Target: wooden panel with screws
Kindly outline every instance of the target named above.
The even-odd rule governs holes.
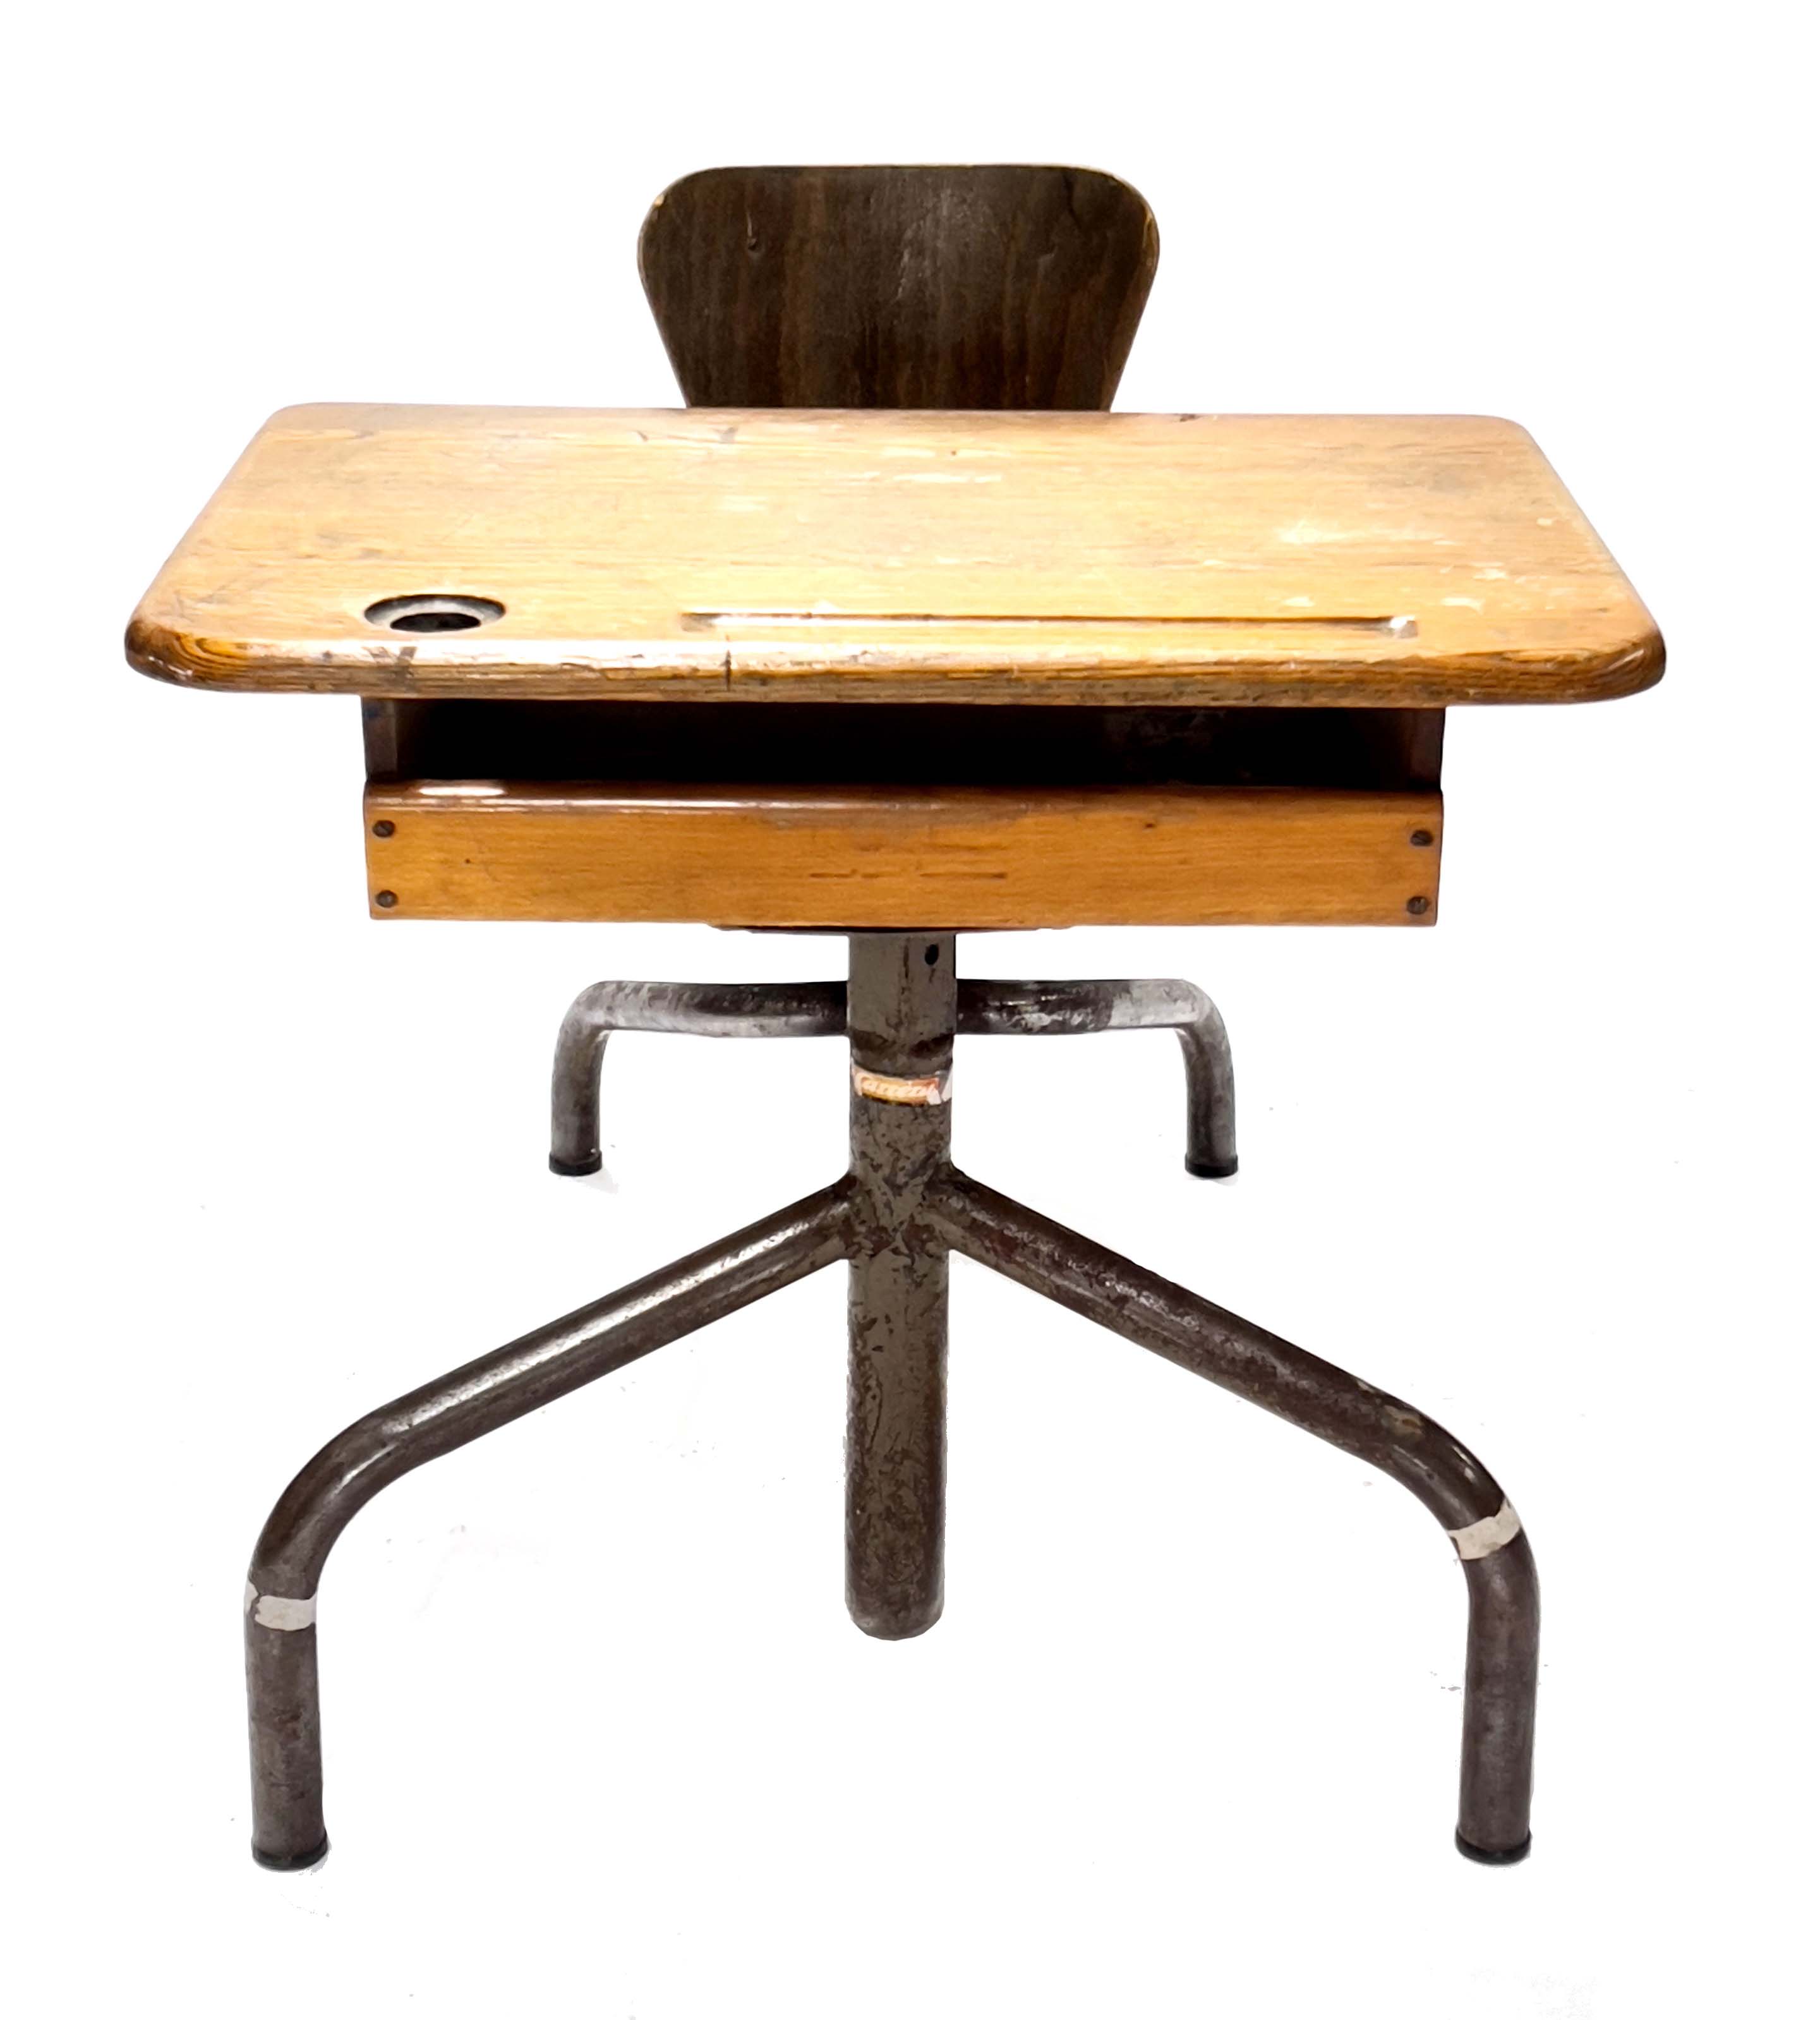
[[[369,897],[374,917],[421,919],[698,921],[729,926],[1015,928],[1089,925],[1429,924],[1436,917],[1443,816],[1440,793],[1173,787],[1139,788],[725,788],[707,786],[524,785],[454,781],[371,784],[365,795]]]

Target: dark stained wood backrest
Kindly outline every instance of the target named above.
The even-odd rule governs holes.
[[[1148,205],[1127,183],[1098,172],[1063,166],[730,167],[695,173],[673,185],[654,204],[641,234],[638,260],[646,293],[685,399],[692,405],[1088,409],[1109,407],[1142,314],[1157,260],[1157,233]]]

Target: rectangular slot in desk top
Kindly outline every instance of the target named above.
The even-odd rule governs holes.
[[[285,409],[260,432],[148,591],[128,631],[129,656],[144,672],[197,685],[423,698],[1065,703],[1417,707],[1600,699],[1636,691],[1660,677],[1662,642],[1646,610],[1524,431],[1487,418],[544,409],[321,406]]]

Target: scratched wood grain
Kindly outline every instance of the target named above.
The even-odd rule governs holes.
[[[1440,794],[1217,787],[737,789],[713,787],[518,786],[481,781],[369,784],[365,800],[370,908],[378,919],[703,921],[730,926],[1019,928],[1091,924],[1432,924],[1436,915],[1443,807]]]
[[[1488,418],[315,406],[285,409],[263,427],[149,590],[129,627],[128,656],[145,673],[195,685],[381,696],[1010,701],[1419,707],[1589,699],[1633,692],[1660,678],[1662,644],[1648,613],[1525,431]],[[378,628],[362,614],[376,601],[421,592],[497,599],[506,615],[478,630],[413,637]]]
[[[669,187],[654,203],[639,238],[639,271],[685,400],[693,406],[916,409],[1099,409],[1110,404],[1157,265],[1158,234],[1148,205],[1131,187],[1103,173],[1058,165],[957,166],[725,167],[695,173]]]

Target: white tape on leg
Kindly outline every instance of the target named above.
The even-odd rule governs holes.
[[[1521,1520],[1510,1503],[1506,1499],[1497,1513],[1460,1529],[1448,1531],[1462,1562],[1488,1557],[1510,1542],[1522,1530]]]
[[[316,1616],[316,1596],[300,1599],[270,1594],[261,1595],[249,1581],[245,1586],[243,1611],[250,1612],[256,1624],[281,1631],[295,1631],[314,1626]]]

